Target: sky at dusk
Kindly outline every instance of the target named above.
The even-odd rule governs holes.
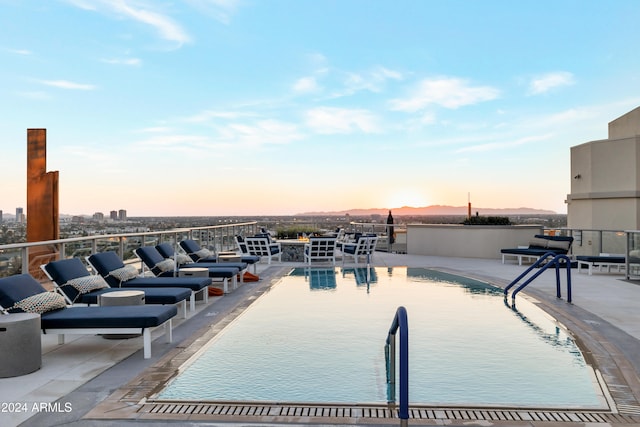
[[[567,213],[564,201],[570,190],[570,147],[607,137],[607,123],[640,105],[640,57],[638,53],[640,1],[502,0],[171,0],[0,0],[0,142],[2,149],[0,175],[0,209],[9,214],[26,205],[26,133],[29,128],[47,128],[47,171],[60,171],[59,213],[75,215],[126,209],[129,216],[287,215],[310,211],[440,205],[466,206],[469,194],[473,207],[494,208],[530,207]]]

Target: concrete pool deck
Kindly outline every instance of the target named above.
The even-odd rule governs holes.
[[[141,339],[109,340],[93,336],[68,336],[66,345],[57,345],[57,336],[43,336],[43,361],[41,370],[21,377],[0,379],[0,399],[6,410],[0,412],[0,426],[44,426],[59,425],[88,426],[116,426],[141,423],[152,426],[171,425],[208,425],[259,424],[396,425],[400,422],[388,415],[394,412],[385,407],[350,408],[333,405],[329,407],[290,405],[285,408],[268,405],[155,405],[147,399],[197,348],[239,314],[258,296],[298,263],[259,264],[260,282],[247,283],[224,297],[210,298],[208,305],[197,303],[197,313],[175,321],[173,343],[167,345],[162,337],[152,343],[152,359],[142,359]],[[574,411],[535,411],[513,408],[491,411],[474,408],[415,408],[409,424],[488,425],[585,425],[590,424],[629,425],[640,424],[640,283],[628,283],[621,274],[595,273],[591,276],[572,270],[573,305],[556,299],[555,273],[547,271],[521,293],[533,299],[573,332],[608,384],[608,390],[615,403],[614,411],[581,413]],[[433,257],[379,253],[372,258],[373,266],[434,268],[484,280],[503,287],[527,268],[516,264],[503,264],[498,260]],[[562,294],[566,299],[566,276],[562,275]],[[156,331],[154,339],[163,332]]]

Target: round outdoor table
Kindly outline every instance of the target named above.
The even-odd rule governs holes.
[[[120,306],[143,305],[145,304],[145,296],[144,291],[134,290],[123,290],[114,292],[106,293],[99,296],[99,306]],[[126,339],[140,336],[142,334],[102,334],[103,338],[108,339]]]
[[[42,358],[41,335],[41,320],[39,314],[29,313],[13,313],[15,314],[0,315],[0,378],[12,377],[24,375],[40,369]]]

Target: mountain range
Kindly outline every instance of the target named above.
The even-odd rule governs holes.
[[[398,208],[391,209],[393,216],[422,216],[461,215],[466,216],[468,213],[468,206],[455,206],[434,205],[423,207],[410,207],[406,206]],[[557,215],[555,211],[522,207],[518,208],[476,208],[472,206],[472,215],[478,214],[488,216],[523,215]],[[355,216],[388,215],[389,208],[371,208],[363,209],[357,208],[342,211],[316,212],[305,212],[296,215],[305,216],[342,216],[346,215]]]

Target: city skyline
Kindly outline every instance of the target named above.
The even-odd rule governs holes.
[[[626,0],[606,2],[552,1],[529,3],[497,1],[309,1],[187,0],[161,4],[145,0],[96,1],[66,0],[47,2],[0,0],[0,49],[2,90],[0,133],[3,148],[0,198],[5,214],[26,203],[26,129],[47,128],[47,170],[59,170],[59,211],[66,214],[83,215],[110,211],[104,206],[126,206],[128,216],[196,216],[289,215],[303,212],[441,205],[493,208],[534,208],[566,213],[564,201],[570,190],[570,147],[607,137],[607,123],[640,105],[640,59],[633,49],[640,32],[634,20],[640,12],[640,1]]]

